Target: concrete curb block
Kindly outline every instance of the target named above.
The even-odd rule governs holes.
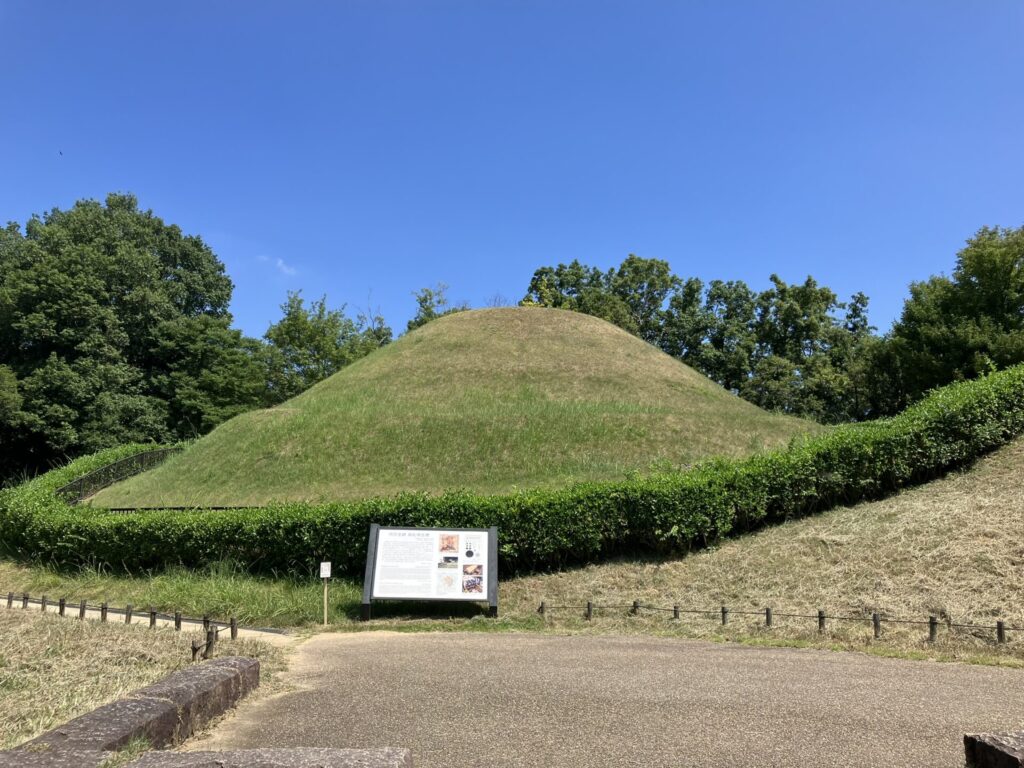
[[[284,748],[280,749],[260,749],[214,752],[152,752],[130,764],[127,768],[413,768],[412,756],[409,750],[392,748],[364,749]]]
[[[9,751],[0,753],[0,768],[11,766],[45,766],[55,768],[66,766],[96,766],[109,757],[109,753],[140,737],[147,739],[153,748],[176,745],[200,729],[212,719],[224,713],[259,684],[259,663],[257,659],[231,657],[211,661],[176,672],[159,682],[134,692],[127,697],[98,708]]]
[[[1024,732],[1016,733],[990,734],[968,734],[964,736],[966,762],[967,768],[1024,768]]]

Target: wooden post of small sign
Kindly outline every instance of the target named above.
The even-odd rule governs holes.
[[[328,583],[331,577],[331,562],[321,562],[320,567],[320,575],[323,582],[323,625],[328,627]]]

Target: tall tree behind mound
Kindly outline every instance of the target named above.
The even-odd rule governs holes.
[[[959,253],[952,276],[935,276],[926,281],[912,284],[910,298],[906,301],[902,315],[892,330],[893,351],[906,398],[912,401],[929,389],[958,380],[973,378],[993,370],[1024,362],[1024,230],[1024,226],[1016,229],[982,227]]]
[[[5,444],[0,472],[41,467],[59,458],[125,442],[162,441],[207,430],[213,423],[260,403],[263,379],[256,360],[257,350],[230,327],[228,305],[233,287],[222,264],[201,238],[184,234],[148,211],[139,210],[135,196],[111,194],[104,203],[82,200],[66,211],[56,210],[27,222],[24,234],[12,223],[0,235],[0,355],[15,383],[0,425]]]

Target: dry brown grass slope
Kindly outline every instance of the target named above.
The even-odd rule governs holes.
[[[191,663],[190,640],[201,639],[198,634],[61,617],[14,609],[0,608],[0,749],[8,749],[95,708],[159,680],[166,675]],[[271,661],[270,670],[280,668],[281,653],[261,643],[240,640],[219,643],[219,655],[254,655]]]
[[[458,313],[436,320],[351,366],[280,407],[242,415],[222,425],[163,466],[98,494],[96,504],[116,506],[261,503],[273,500],[337,500],[412,491],[436,492],[457,487],[488,493],[520,488],[557,486],[577,480],[615,479],[655,464],[684,465],[711,455],[741,456],[817,428],[808,422],[768,413],[736,397],[692,369],[607,322],[574,312],[535,308],[505,308]]]
[[[928,653],[944,650],[958,656],[996,652],[1024,658],[1024,632],[1010,632],[1007,647],[995,648],[993,630],[949,629],[947,622],[993,625],[998,617],[1024,628],[1024,439],[1019,439],[966,470],[879,502],[867,503],[780,525],[678,560],[658,562],[616,562],[578,570],[514,580],[502,591],[507,610],[526,612],[544,600],[552,604],[629,604],[634,598],[650,604],[705,607],[714,610],[726,603],[734,612],[725,631],[716,617],[685,616],[681,627],[673,628],[664,613],[632,619],[623,610],[609,611],[593,624],[603,630],[673,631],[696,636],[732,634],[766,638],[762,616],[741,616],[736,613],[771,606],[777,612],[815,614],[820,607],[831,614],[867,617],[876,610],[887,616],[923,620],[933,614],[941,619],[939,644],[926,644],[927,626],[884,626],[884,646]],[[828,622],[826,638],[819,638],[814,621],[779,618],[770,634],[775,638],[833,642],[856,647],[871,643],[871,624]],[[554,611],[552,623],[568,628],[586,628],[572,611]]]

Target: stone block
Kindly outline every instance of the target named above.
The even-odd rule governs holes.
[[[0,752],[0,768],[99,768],[112,754],[89,750],[68,749],[52,750],[44,747],[37,750],[13,750]]]
[[[966,762],[967,768],[1024,768],[1024,732],[998,734],[968,734],[964,736]]]
[[[128,768],[413,768],[412,756],[410,750],[392,748],[362,749],[280,748],[276,749],[258,749],[217,752],[150,752],[128,766]]]
[[[135,738],[144,737],[155,747],[178,743],[187,735],[176,705],[169,700],[148,698],[142,699],[129,698],[118,700],[98,708],[42,735],[22,746],[19,750],[38,750],[45,747],[52,751],[66,749],[104,751],[116,750]]]
[[[200,730],[210,721],[227,711],[259,684],[259,663],[257,659],[233,657],[215,660],[174,673],[163,680],[132,693],[132,698],[166,700],[176,705],[183,726],[181,734],[176,734],[178,742]]]

